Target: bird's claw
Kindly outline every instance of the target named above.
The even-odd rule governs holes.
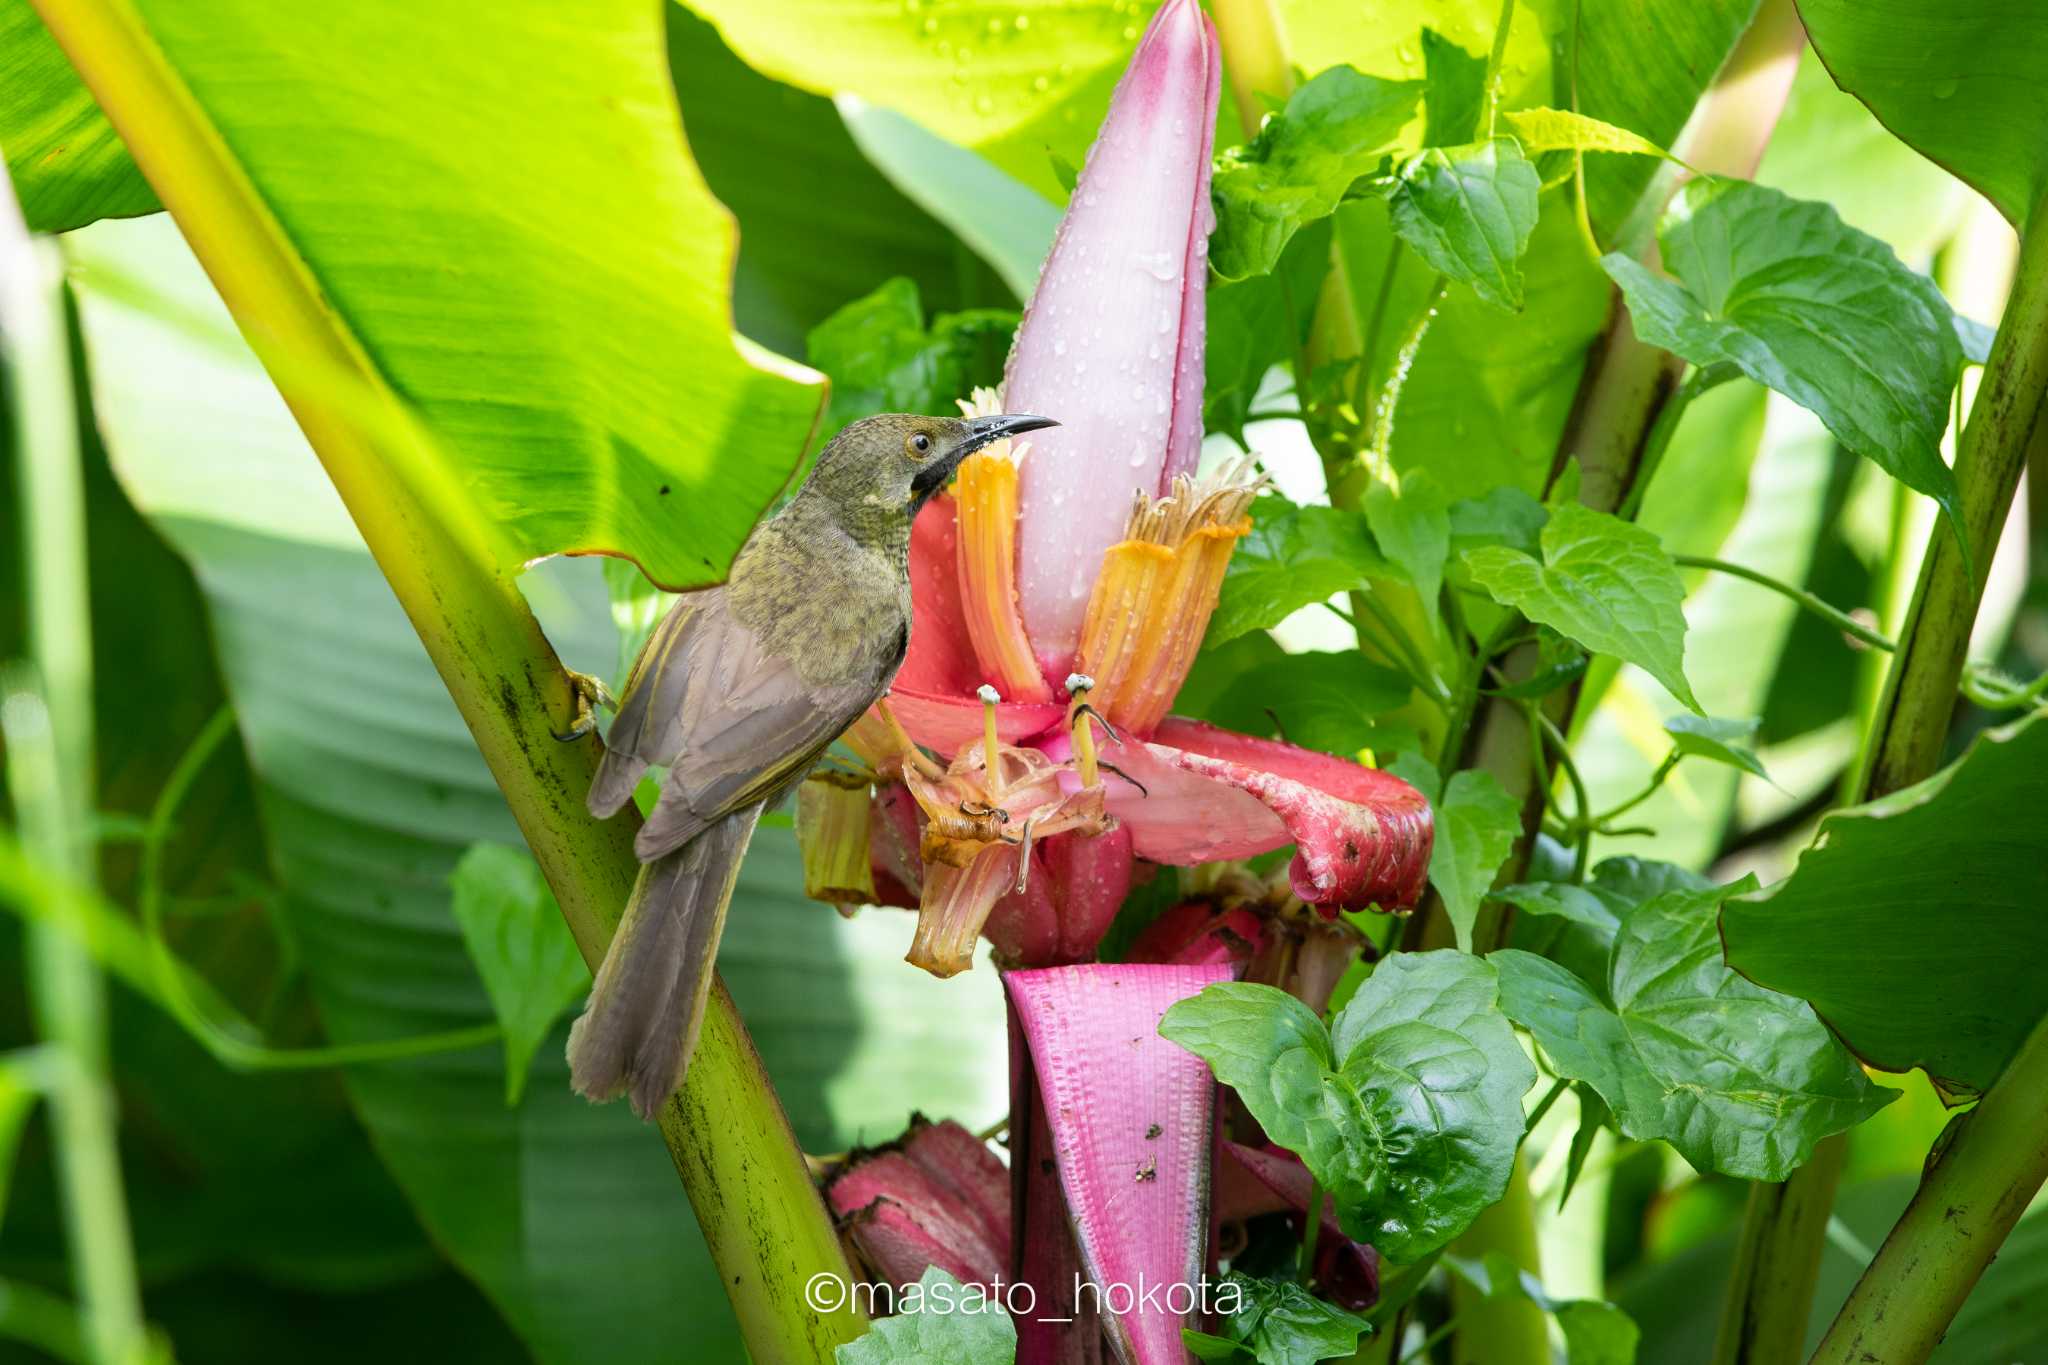
[[[550,732],[555,740],[566,743],[577,741],[596,731],[596,707],[617,710],[617,701],[601,679],[567,668],[566,673],[569,680],[575,707],[575,720],[566,732]]]

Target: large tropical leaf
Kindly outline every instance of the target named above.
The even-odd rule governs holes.
[[[771,81],[749,68],[723,44],[710,23],[679,5],[666,4],[669,61],[690,147],[709,187],[739,221],[739,256],[734,282],[734,308],[739,327],[752,338],[788,355],[801,356],[807,330],[884,279],[907,275],[935,311],[1013,302],[1007,289],[942,226],[871,166],[830,100]]]
[[[402,485],[439,525],[507,568],[557,550],[612,550],[637,559],[656,580],[673,585],[715,579],[798,460],[822,398],[810,373],[737,344],[730,331],[731,222],[703,184],[682,141],[659,6],[608,0],[567,13],[545,0],[515,0],[480,11],[436,5],[322,8],[238,0],[95,2],[51,7],[55,33],[286,389],[326,460]]]
[[[150,1317],[161,1321],[167,1283],[241,1270],[304,1295],[413,1283],[438,1272],[437,1258],[397,1187],[377,1160],[333,1072],[228,1072],[153,1001],[118,988],[108,994],[111,1064],[121,1101],[123,1174]],[[86,508],[93,638],[99,805],[116,820],[145,817],[194,735],[221,704],[223,694],[199,593],[188,569],[130,506],[86,431]],[[268,880],[251,776],[238,753],[223,753],[205,767],[180,810],[163,865],[169,932],[178,952],[285,1047],[317,1041],[318,1016],[269,923],[261,887]],[[65,1227],[49,1143],[32,1141],[18,1154],[6,1210],[5,1274],[60,1281],[66,1272]],[[0,554],[0,659],[25,655],[21,563]],[[115,839],[102,848],[102,884],[117,902],[135,903],[135,845]],[[20,526],[18,487],[5,423],[0,423],[0,526]],[[0,1052],[34,1041],[24,998],[13,991],[0,1011]],[[0,914],[0,980],[22,981],[21,941],[11,916]],[[454,1320],[492,1315],[473,1290],[444,1280]],[[371,1332],[378,1308],[363,1303],[360,1333]]]
[[[0,151],[4,151],[7,171],[30,229],[48,232],[65,230],[104,217],[147,213],[159,208],[157,199],[28,0],[0,0]]]
[[[166,221],[98,225],[73,239],[82,279],[104,279],[111,261],[216,329],[211,342],[88,287],[83,305],[99,415],[126,488],[197,570],[260,792],[265,829],[286,895],[284,915],[301,950],[328,1033],[338,1041],[399,1037],[484,1021],[491,1010],[451,912],[447,875],[475,841],[518,842],[512,820],[425,654],[261,370],[224,332],[226,323]],[[520,1106],[507,1109],[497,1047],[350,1072],[348,1092],[386,1162],[437,1242],[489,1295],[543,1361],[658,1357],[686,1337],[711,1359],[738,1355],[737,1337],[659,1136],[618,1106],[594,1108],[568,1094],[559,1027],[540,1052]],[[883,915],[849,924],[800,898],[796,852],[786,830],[764,830],[744,871],[720,963],[806,1141],[825,1147],[892,1136],[914,1106],[981,1120],[1000,1109],[1001,1014],[991,973],[940,985],[899,962],[909,921]],[[594,565],[568,565],[528,587],[564,655],[593,671],[609,670],[617,647]]]
[[[718,26],[727,44],[758,71],[798,87],[825,94],[851,94],[898,112],[946,138],[985,153],[1005,171],[1049,193],[1059,189],[1048,150],[1077,166],[1095,133],[1111,89],[1124,68],[1149,10],[1124,0],[1023,0],[998,8],[944,5],[933,0],[810,0],[770,5],[748,0],[689,0],[691,8]]]
[[[2023,226],[2048,181],[2048,108],[2040,99],[2036,74],[2048,60],[2048,13],[2030,0],[1956,0],[1934,7],[1907,0],[1800,0],[1799,9],[1812,43],[1838,84],[1868,105],[1876,116],[1910,145],[1986,195],[2013,224]]]
[[[1790,878],[1762,897],[1733,900],[1724,907],[1722,924],[1729,964],[1761,984],[1805,997],[1862,1058],[1888,1071],[1921,1067],[1946,1087],[1981,1090],[1992,1083],[2048,1004],[2048,982],[2037,968],[2048,939],[2042,908],[2048,889],[2048,834],[2033,816],[2048,798],[2048,724],[2037,717],[1981,735],[1957,763],[1909,789],[1830,815]]]

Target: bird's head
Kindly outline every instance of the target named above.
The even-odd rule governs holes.
[[[912,516],[932,497],[944,489],[961,461],[994,441],[1059,424],[1051,419],[1024,413],[973,417],[951,417],[893,413],[867,418],[845,427],[821,452],[809,482],[845,505],[903,511]]]

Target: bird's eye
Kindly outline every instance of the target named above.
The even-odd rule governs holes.
[[[929,435],[919,431],[907,438],[906,444],[912,458],[921,458],[929,452],[932,443]]]

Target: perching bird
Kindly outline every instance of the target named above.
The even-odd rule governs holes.
[[[668,766],[658,804],[635,840],[643,869],[568,1045],[573,1086],[594,1101],[629,1094],[635,1111],[649,1119],[680,1081],[701,1025],[716,950],[739,865],[760,814],[795,788],[836,738],[885,692],[905,656],[912,622],[907,560],[913,519],[965,456],[997,439],[1057,424],[1036,415],[1004,415],[967,419],[889,413],[850,424],[823,449],[809,478],[783,509],[753,530],[724,584],[682,596],[658,625],[632,668],[587,805],[604,818],[622,808],[651,764]]]

